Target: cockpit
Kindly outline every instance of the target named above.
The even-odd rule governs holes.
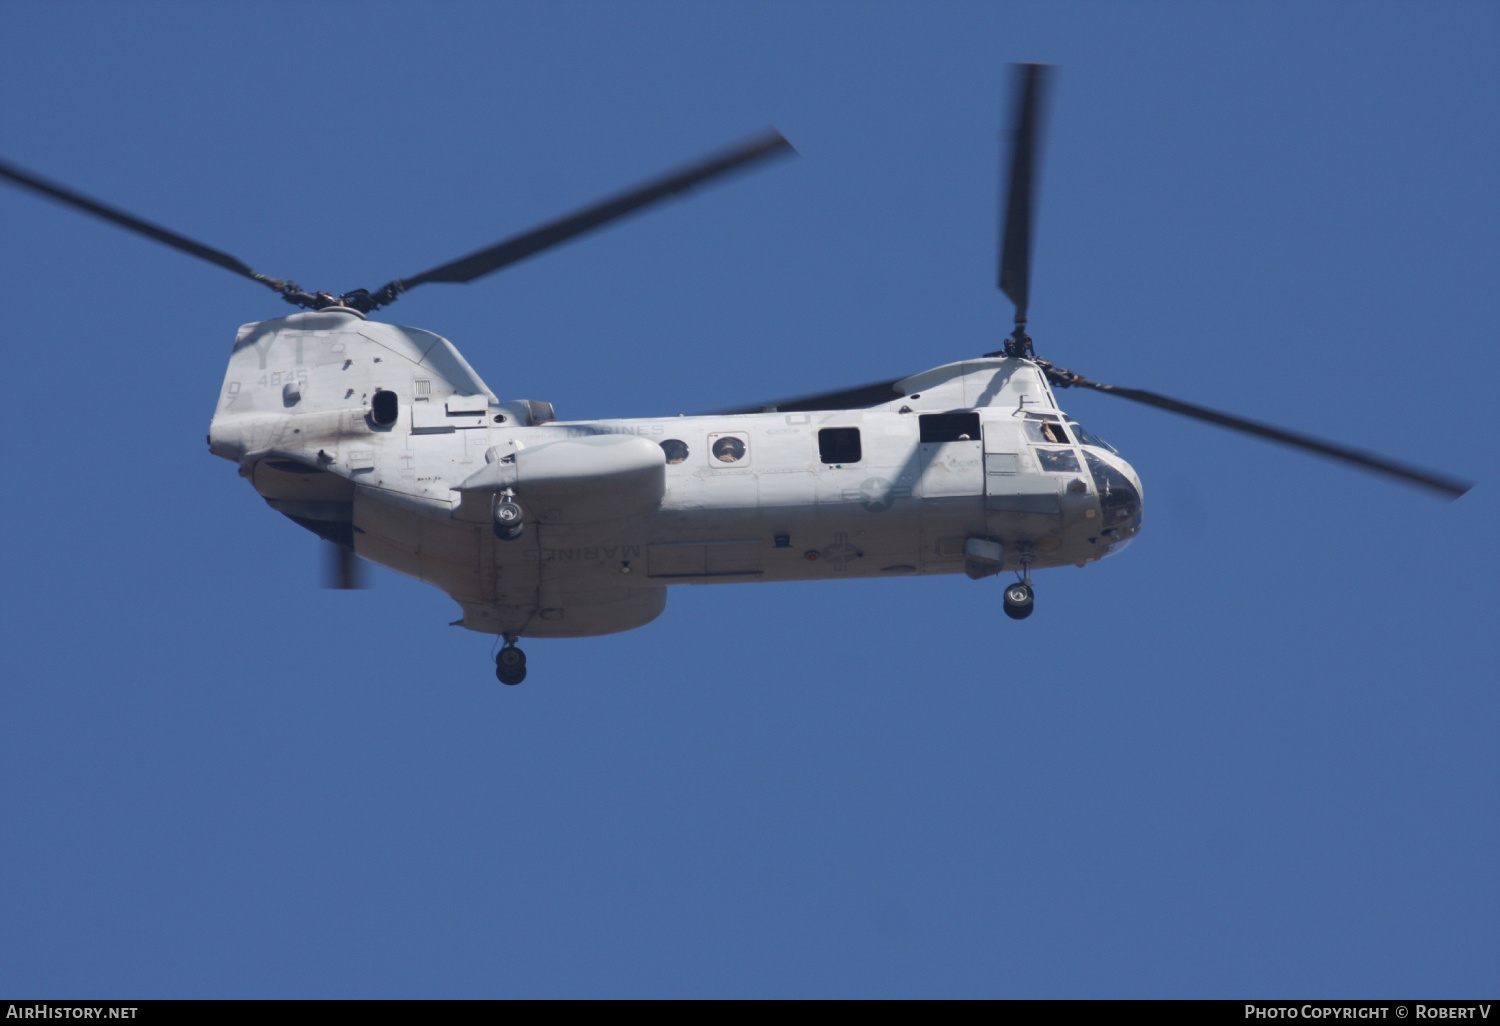
[[[1024,430],[1042,469],[1051,472],[1081,470],[1075,452],[1081,454],[1098,496],[1102,535],[1110,540],[1109,552],[1120,551],[1139,530],[1142,519],[1142,497],[1137,478],[1115,448],[1071,418],[1064,422],[1051,414],[1028,414],[1024,421]]]
[[[1028,412],[1022,415],[1023,433],[1042,472],[1055,473],[1080,473],[1086,468],[1080,465],[1080,455],[1094,484],[1099,503],[1100,531],[1111,553],[1121,550],[1140,529],[1142,518],[1142,496],[1138,478],[1114,447],[1071,418],[1063,419],[1054,414]]]

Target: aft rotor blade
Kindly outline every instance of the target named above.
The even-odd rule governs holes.
[[[365,587],[363,568],[359,559],[350,548],[330,541],[325,543],[325,574],[324,587],[336,590],[355,590]]]
[[[188,254],[275,289],[280,289],[284,283],[258,273],[233,256],[208,246],[175,232],[149,222],[57,183],[48,180],[10,163],[0,161],[0,176],[28,189]]]
[[[1088,388],[1224,427],[1355,466],[1456,499],[1472,488],[1474,484],[1435,471],[1400,462],[1375,454],[1178,400],[1148,391],[1099,383],[1070,371],[1047,367],[1044,372],[1055,386]]]
[[[1041,142],[1041,122],[1049,65],[1031,63],[1016,65],[1016,90],[1017,102],[1011,136],[1009,179],[1004,200],[1004,219],[1000,244],[999,288],[1015,305],[1017,330],[1024,329],[1027,319],[1035,196],[1036,174]]]
[[[710,180],[768,158],[796,153],[789,142],[778,132],[772,130],[682,169],[527,232],[387,286],[398,293],[427,282],[469,282],[660,201],[691,189]]]
[[[899,398],[902,394],[897,386],[904,378],[898,378],[885,381],[844,389],[802,396],[794,398],[715,411],[704,415],[731,415],[764,412],[808,412],[866,408]]]

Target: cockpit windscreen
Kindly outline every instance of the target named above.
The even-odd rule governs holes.
[[[1117,469],[1085,449],[1084,456],[1097,488],[1105,529],[1126,526],[1139,527],[1141,511],[1141,497],[1129,479]]]
[[[1118,451],[1106,441],[1090,432],[1075,421],[1069,420],[1069,425],[1080,444],[1102,448],[1111,453],[1119,455]]]

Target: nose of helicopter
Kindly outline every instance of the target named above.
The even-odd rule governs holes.
[[[1133,506],[1134,514],[1130,524],[1130,537],[1139,531],[1142,523],[1144,500],[1144,492],[1140,475],[1130,463],[1122,458],[1118,458],[1120,470],[1127,478],[1135,494]]]
[[[1143,504],[1144,494],[1140,475],[1132,465],[1122,457],[1116,456],[1116,461],[1120,470],[1126,477],[1136,492],[1138,505]]]
[[[1116,452],[1086,447],[1085,458],[1096,487],[1102,523],[1100,533],[1111,540],[1106,554],[1112,554],[1123,549],[1139,530],[1142,521],[1143,489],[1139,473]]]
[[[1117,455],[1116,459],[1120,471],[1128,480],[1133,497],[1122,506],[1130,515],[1114,529],[1114,540],[1106,551],[1106,555],[1118,554],[1130,545],[1141,529],[1143,513],[1143,490],[1139,474],[1127,461]]]

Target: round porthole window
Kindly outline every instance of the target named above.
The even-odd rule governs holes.
[[[742,439],[732,436],[725,436],[716,440],[712,446],[712,453],[715,459],[724,463],[735,463],[740,461],[746,456],[746,445]]]
[[[675,439],[667,439],[660,443],[665,455],[667,463],[673,465],[680,464],[685,461],[689,454],[689,448],[683,441]]]

